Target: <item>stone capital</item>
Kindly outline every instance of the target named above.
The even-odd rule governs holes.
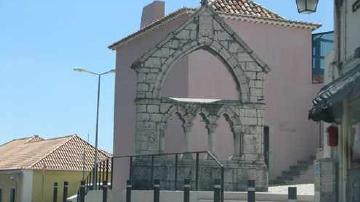
[[[209,123],[211,124],[207,124],[206,128],[208,129],[208,133],[211,134],[215,133],[215,131],[218,125],[215,123]]]
[[[187,134],[188,133],[190,133],[192,128],[193,124],[192,122],[185,122],[183,125],[184,132]]]
[[[245,126],[238,125],[234,125],[232,128],[233,132],[234,130],[235,135],[240,134],[242,134],[244,129],[243,127]]]
[[[167,126],[167,123],[163,122],[159,123],[158,122],[158,126],[159,130],[163,131],[166,130]]]

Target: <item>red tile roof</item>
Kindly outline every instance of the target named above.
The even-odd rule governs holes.
[[[285,19],[283,18],[277,14],[257,4],[251,0],[209,0],[208,3],[215,11],[228,14],[234,14],[252,16],[265,18],[283,20]]]
[[[262,23],[267,24],[280,25],[286,27],[294,27],[314,30],[321,26],[320,25],[311,23],[302,22],[289,20],[284,18],[264,7],[256,3],[251,0],[208,0],[208,5],[212,7],[221,17],[226,18],[249,22]],[[197,10],[190,8],[182,8],[162,18],[134,33],[110,45],[109,48],[115,50],[119,45],[127,42],[134,39],[139,36],[148,31],[155,29],[160,25],[170,21],[180,16],[185,15],[190,16]]]
[[[14,140],[0,146],[0,170],[18,170],[22,169],[33,170],[41,170],[39,169],[54,170],[81,171],[85,168],[85,170],[91,170],[93,166],[95,149],[94,147],[76,135],[72,135],[59,138],[45,139],[36,136]],[[99,160],[101,161],[110,157],[108,154],[100,150],[99,153]]]

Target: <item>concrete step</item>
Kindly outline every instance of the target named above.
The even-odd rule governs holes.
[[[299,170],[294,169],[296,170],[292,170],[284,171],[283,170],[282,175],[289,176],[297,176],[301,174],[301,171]]]
[[[293,165],[289,167],[289,170],[302,171],[307,170],[309,166],[310,165]]]
[[[288,198],[287,194],[283,194],[267,192],[256,192],[256,201],[259,202],[259,201],[264,202],[288,202]],[[245,192],[237,192],[239,193],[232,192],[234,193],[229,192],[225,192],[224,202],[247,202],[247,193]],[[206,196],[203,192],[198,195],[198,202],[213,202],[213,197],[212,193],[208,193]],[[303,196],[299,195],[298,197],[298,201],[301,202],[313,202],[314,200],[313,196]]]
[[[294,182],[302,177],[302,175],[311,175],[311,173],[309,171],[310,168],[312,168],[313,162],[315,157],[310,157],[309,160],[297,161],[297,164],[295,165],[291,165],[288,170],[282,171],[282,174],[275,179],[276,180],[272,180],[268,183],[271,185],[283,185],[294,184]],[[309,177],[305,177],[305,180],[303,179],[300,180],[301,182],[310,180],[309,179]]]

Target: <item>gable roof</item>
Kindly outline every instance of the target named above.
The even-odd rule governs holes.
[[[50,139],[44,139],[38,136],[35,136],[26,138],[16,139],[0,146],[0,170],[39,170],[43,169],[48,170],[57,170],[78,171],[82,171],[84,167],[87,170],[91,170],[93,166],[95,149],[94,147],[76,135],[72,135],[63,137]],[[101,161],[110,158],[108,154],[102,151],[99,151],[99,160]]]
[[[318,24],[289,20],[284,18],[264,7],[257,4],[251,0],[209,0],[208,5],[216,11],[219,15],[225,19],[229,19],[242,21],[267,24],[284,26],[285,27],[295,27],[297,28],[314,30],[322,26]],[[151,24],[128,36],[108,46],[108,48],[114,50],[120,45],[135,39],[141,36],[149,31],[156,29],[161,25],[169,22],[180,16],[186,16],[191,17],[191,15],[199,9],[192,8],[182,8],[164,17],[159,19]]]

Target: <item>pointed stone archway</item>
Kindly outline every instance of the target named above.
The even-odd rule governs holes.
[[[217,118],[225,114],[231,127],[234,138],[234,158],[227,163],[231,171],[228,173],[235,187],[229,188],[229,190],[241,190],[247,186],[240,183],[250,179],[256,179],[258,188],[266,191],[267,183],[267,169],[264,162],[263,151],[262,131],[264,114],[263,91],[264,76],[269,70],[266,64],[259,59],[251,48],[226,24],[222,18],[207,5],[203,5],[191,18],[135,62],[132,67],[137,73],[136,119],[135,149],[137,154],[153,154],[162,152],[163,148],[164,131],[167,125],[167,119],[175,113],[179,114],[183,124],[184,132],[188,141],[190,137],[194,118],[200,113],[205,120],[209,137],[208,145],[212,150],[214,133],[217,126]],[[222,61],[233,77],[237,85],[239,96],[238,100],[229,101],[223,100],[216,102],[194,102],[180,101],[161,97],[161,89],[168,74],[174,63],[183,57],[199,49],[206,50]]]
[[[251,92],[250,80],[263,80],[264,73],[268,73],[269,69],[266,64],[259,59],[253,51],[211,8],[205,6],[195,13],[191,19],[175,31],[169,34],[166,39],[161,42],[135,62],[132,67],[137,71],[137,98],[159,98],[161,88],[169,70],[176,61],[196,50],[201,49],[205,49],[224,62],[234,77],[240,91],[239,100],[245,103],[251,101],[251,96],[255,102],[257,95]]]

